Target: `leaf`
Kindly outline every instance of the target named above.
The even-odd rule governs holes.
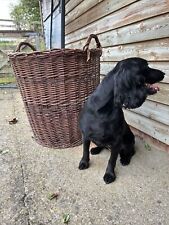
[[[48,198],[50,200],[54,199],[55,197],[57,199],[59,195],[58,193],[53,193],[49,195]]]
[[[5,154],[9,153],[9,150],[1,150],[0,153],[0,154],[4,155],[2,154]]]
[[[9,121],[9,123],[10,125],[15,124],[19,121],[15,118],[13,118],[13,119]]]
[[[18,29],[31,29],[31,31],[33,27],[38,30],[40,30],[40,14],[39,5],[39,1],[35,0],[19,0],[17,3],[13,4],[10,5],[10,13],[11,17],[15,22],[17,26]],[[37,23],[38,21],[38,25]]]
[[[63,223],[68,224],[70,220],[70,215],[68,214],[64,214],[63,219]]]
[[[146,150],[151,151],[151,146],[149,144],[145,143],[144,147],[145,145],[145,149],[148,149]]]

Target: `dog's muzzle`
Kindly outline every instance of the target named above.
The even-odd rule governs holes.
[[[156,94],[159,90],[160,92],[160,89],[158,85],[154,84],[146,84],[147,92],[150,96],[151,95]]]

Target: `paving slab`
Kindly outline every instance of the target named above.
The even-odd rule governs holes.
[[[15,89],[0,90],[0,120],[1,124],[0,133],[0,177],[1,181],[0,216],[1,225],[63,225],[63,216],[69,214],[70,218],[69,225],[169,225],[169,154],[153,147],[147,148],[143,140],[136,139],[136,154],[133,158],[129,166],[123,167],[118,160],[116,168],[117,179],[114,183],[107,185],[104,183],[103,178],[110,152],[105,150],[100,154],[96,156],[91,156],[91,161],[90,168],[84,171],[78,170],[78,166],[82,153],[82,146],[68,149],[53,149],[45,148],[37,144],[32,137],[33,135],[29,125],[19,91]],[[14,125],[9,125],[8,121],[14,117],[18,117],[18,123]],[[58,193],[58,197],[50,201],[49,196],[54,193]]]
[[[25,207],[24,198],[25,194],[22,174],[22,170],[20,160],[20,154],[17,148],[17,144],[15,140],[15,129],[10,125],[8,121],[13,119],[15,114],[14,109],[14,99],[13,90],[0,90],[0,125],[1,123],[0,130],[0,189],[1,193],[0,202],[0,225],[11,225],[15,224],[19,225],[24,224],[22,225],[27,225],[28,223],[27,209]]]

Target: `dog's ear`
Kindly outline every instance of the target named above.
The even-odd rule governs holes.
[[[129,97],[128,95],[132,87],[134,81],[132,79],[132,73],[133,71],[125,67],[120,65],[120,66],[116,68],[116,72],[114,76],[114,104],[117,106],[122,107],[128,98]]]
[[[145,100],[147,96],[145,89],[143,84],[145,80],[141,73],[141,72],[138,66],[134,64],[124,65],[123,64],[116,68],[116,72],[114,75],[114,105],[119,107],[130,108],[136,108],[141,106]]]

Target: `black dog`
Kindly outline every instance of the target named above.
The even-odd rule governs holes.
[[[130,109],[136,108],[141,106],[149,95],[156,94],[159,88],[152,85],[153,84],[160,81],[164,78],[164,72],[148,67],[147,61],[141,58],[129,58],[119,62],[112,71],[110,71],[87,101],[80,115],[80,127],[83,137],[83,156],[79,164],[79,170],[87,169],[89,166],[89,149],[91,141],[97,145],[98,147],[91,149],[91,154],[98,154],[103,148],[107,148],[111,149],[111,154],[104,177],[103,178],[106,184],[114,181],[116,177],[114,170],[118,154],[120,154],[120,160],[123,165],[128,165],[135,152],[134,148],[135,140],[134,136],[124,118],[122,107]]]

